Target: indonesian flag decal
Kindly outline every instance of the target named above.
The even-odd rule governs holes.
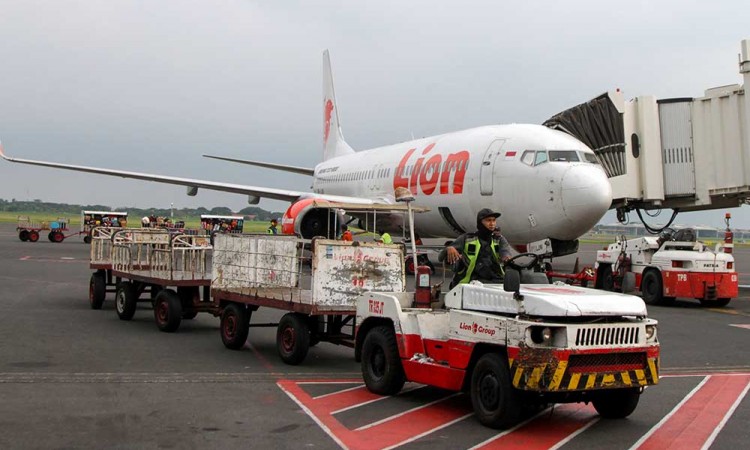
[[[506,152],[505,153],[505,160],[511,160],[515,158],[517,152],[515,151],[508,151]]]

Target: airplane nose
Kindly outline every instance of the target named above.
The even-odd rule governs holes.
[[[577,164],[571,166],[563,176],[561,185],[563,213],[569,222],[571,230],[571,235],[570,239],[574,239],[588,231],[596,224],[610,207],[612,200],[612,190],[608,179],[601,167],[590,164]]]

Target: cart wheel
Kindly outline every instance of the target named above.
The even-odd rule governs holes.
[[[28,240],[31,242],[37,242],[39,239],[39,233],[36,231],[30,231],[28,234]]]
[[[512,385],[507,360],[495,353],[486,353],[479,360],[472,371],[470,392],[473,408],[476,416],[483,425],[498,429],[507,428],[518,422],[521,416],[522,404],[519,394]]]
[[[639,388],[630,388],[626,389],[620,389],[604,390],[598,393],[592,400],[593,406],[601,417],[608,419],[621,419],[630,415],[636,408],[639,402],[640,392]]]
[[[277,332],[277,350],[282,360],[286,363],[292,365],[296,365],[302,362],[305,358],[308,352],[310,335],[309,328],[307,324],[307,316],[295,313],[288,313],[283,316],[278,325]]]
[[[84,243],[89,244],[91,243],[92,239],[90,235],[85,235],[83,239]]]
[[[157,327],[162,331],[167,332],[174,332],[179,328],[182,318],[182,305],[178,295],[174,290],[168,289],[162,289],[157,295],[155,301],[154,315]]]
[[[21,230],[19,233],[19,239],[24,242],[28,241],[29,237],[29,231],[27,230]]]
[[[136,309],[138,296],[137,295],[135,287],[131,282],[122,282],[117,285],[115,298],[116,306],[116,311],[120,319],[126,321],[131,320],[135,313]]]
[[[50,242],[54,242],[54,235],[53,237],[54,232],[49,232],[48,235],[48,239]]]
[[[249,330],[249,323],[251,312],[244,307],[235,303],[230,303],[225,307],[221,317],[221,323],[220,325],[222,342],[226,348],[234,350],[240,349],[244,346],[248,336]]]
[[[94,272],[90,279],[89,294],[90,308],[97,310],[101,309],[106,295],[106,280],[104,274],[101,272]]]
[[[63,233],[58,231],[51,233],[52,237],[52,241],[56,243],[62,243],[65,237]]]
[[[367,333],[363,342],[361,368],[364,381],[369,391],[380,395],[392,395],[398,393],[404,385],[405,377],[398,350],[394,330],[389,326],[382,325],[374,328]]]

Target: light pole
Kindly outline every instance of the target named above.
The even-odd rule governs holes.
[[[174,217],[174,204],[172,203],[170,203],[170,218],[173,219]]]

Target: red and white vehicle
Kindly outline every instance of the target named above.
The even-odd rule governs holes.
[[[731,231],[727,230],[725,241],[712,250],[703,243],[695,240],[695,234],[688,230],[673,231],[667,228],[659,237],[643,237],[620,241],[609,245],[606,250],[598,251],[596,261],[596,287],[605,290],[620,290],[625,276],[630,273],[634,274],[635,288],[640,290],[645,301],[650,304],[671,304],[677,297],[698,299],[705,306],[725,306],[738,295],[738,277],[733,256]]]
[[[525,411],[547,403],[592,402],[599,414],[609,418],[624,418],[634,411],[644,388],[658,383],[659,351],[656,321],[648,318],[645,303],[639,297],[560,284],[542,284],[547,278],[542,274],[533,274],[529,279],[540,284],[520,284],[518,272],[508,269],[504,285],[462,284],[448,292],[442,308],[412,308],[412,296],[405,293],[366,292],[357,301],[355,356],[361,363],[364,381],[370,391],[384,395],[399,393],[406,380],[456,391],[469,391],[475,414],[482,424],[496,428],[506,428],[517,422]]]

